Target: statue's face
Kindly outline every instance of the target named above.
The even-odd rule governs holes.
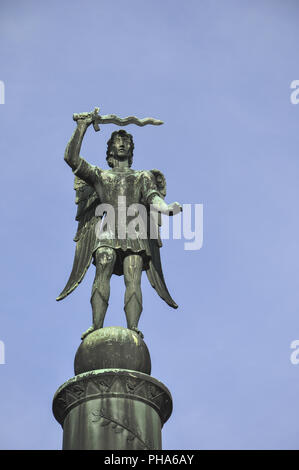
[[[123,158],[124,159],[129,157],[130,155],[130,148],[131,144],[130,143],[130,139],[125,136],[117,135],[113,138],[112,149],[112,150],[115,156],[119,158]]]

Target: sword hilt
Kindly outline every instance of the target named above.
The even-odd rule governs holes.
[[[76,121],[80,120],[88,119],[92,118],[92,122],[94,129],[96,132],[100,130],[100,128],[98,124],[99,119],[100,119],[99,113],[99,109],[97,106],[92,113],[87,113],[73,114],[73,120]]]

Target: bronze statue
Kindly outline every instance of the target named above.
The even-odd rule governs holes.
[[[107,155],[106,159],[110,169],[104,170],[85,161],[79,154],[86,130],[92,124],[97,132],[99,123],[113,123],[121,125],[132,123],[142,126],[148,124],[158,125],[163,123],[151,118],[139,119],[132,117],[121,119],[114,115],[100,116],[96,107],[94,112],[74,115],[73,119],[77,122],[77,126],[66,148],[64,159],[74,172],[76,196],[78,229],[74,239],[76,243],[76,251],[72,271],[64,289],[56,300],[61,300],[71,293],[83,279],[92,261],[95,265],[96,271],[91,297],[93,325],[82,335],[82,339],[93,331],[102,328],[110,295],[110,279],[112,274],[123,275],[126,288],[124,306],[128,328],[143,336],[137,328],[142,309],[141,274],[144,269],[151,284],[163,300],[174,309],[178,307],[169,293],[165,283],[161,265],[160,254],[161,240],[159,234],[159,228],[161,224],[161,214],[175,215],[183,209],[178,202],[167,205],[164,200],[166,193],[166,184],[164,176],[159,170],[132,170],[134,144],[132,136],[123,130],[113,132],[107,146]],[[112,227],[111,223],[105,224],[106,211],[99,211],[98,207],[108,207],[109,205],[114,209],[117,221],[121,219],[120,213],[123,209],[127,216],[124,223]],[[128,229],[136,214],[128,209],[137,205],[145,207],[146,219],[139,218],[132,236]],[[146,226],[146,235],[141,236],[141,220],[150,223]],[[157,224],[153,222],[157,214]],[[120,199],[124,204],[121,209]],[[107,229],[103,231],[103,223]]]

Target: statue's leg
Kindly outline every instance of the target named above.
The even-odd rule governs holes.
[[[102,328],[109,301],[110,293],[110,281],[116,259],[116,254],[114,249],[107,247],[101,247],[96,251],[95,255],[96,273],[92,291],[91,301],[93,314],[93,323],[94,329]]]
[[[143,261],[141,255],[130,255],[125,257],[123,265],[124,273],[124,278],[126,287],[125,296],[125,310],[128,328],[134,330],[143,337],[142,333],[138,329],[138,324],[142,309],[141,275],[142,273]]]
[[[116,254],[114,249],[107,247],[99,247],[94,254],[95,258],[96,272],[91,295],[91,300],[93,319],[93,326],[88,329],[82,336],[82,339],[94,330],[102,328],[103,326],[105,315],[108,307],[108,303],[110,295],[110,281],[116,259]]]

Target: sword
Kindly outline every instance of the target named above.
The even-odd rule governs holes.
[[[100,130],[99,124],[115,124],[120,126],[124,126],[130,124],[135,124],[139,126],[144,126],[148,124],[155,125],[159,125],[163,124],[163,121],[159,120],[149,117],[140,119],[135,116],[130,116],[123,118],[117,116],[112,114],[106,115],[99,115],[99,109],[97,106],[92,113],[87,113],[73,114],[73,120],[76,121],[82,119],[92,118],[92,122],[95,132]]]

